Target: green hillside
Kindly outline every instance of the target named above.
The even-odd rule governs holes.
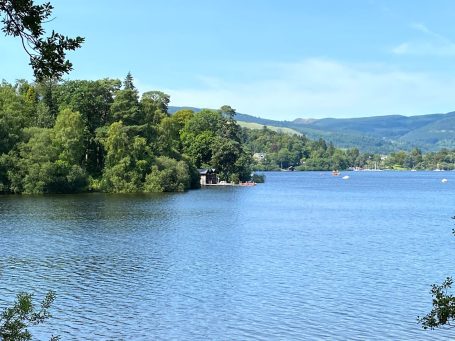
[[[373,135],[381,137],[398,137],[415,129],[418,129],[428,124],[430,124],[444,116],[445,115],[430,115],[409,117],[396,115],[392,115],[390,116],[382,116],[347,119],[332,119],[332,118],[316,120],[312,121],[308,126],[317,129],[341,132],[353,132]],[[299,124],[299,120],[295,120],[294,122]]]
[[[381,153],[386,154],[400,150],[410,150],[417,147],[425,151],[435,151],[445,148],[455,148],[455,112],[444,114],[434,114],[415,116],[407,116],[397,115],[339,119],[332,118],[318,119],[305,119],[299,118],[292,121],[280,121],[267,119],[239,113],[236,117],[246,127],[254,129],[264,126],[273,127],[274,130],[280,129],[284,132],[301,133],[312,139],[322,138],[333,143],[337,146],[343,148],[357,147],[364,152]],[[179,107],[170,107],[171,112],[183,109]],[[196,108],[188,108],[196,111],[201,110]]]
[[[455,148],[455,113],[449,113],[438,120],[422,127],[411,131],[400,137],[400,140],[412,142],[421,145],[425,145],[427,150],[428,149]]]
[[[296,130],[290,128],[273,126],[266,125],[266,127],[273,131],[285,133],[290,134],[302,135],[302,133]],[[236,122],[242,127],[250,129],[263,129],[264,125],[258,123],[239,121]]]

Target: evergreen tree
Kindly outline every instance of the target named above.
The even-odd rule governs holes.
[[[129,71],[123,83],[123,87],[124,89],[135,90],[135,87],[133,83],[133,77],[131,73]]]

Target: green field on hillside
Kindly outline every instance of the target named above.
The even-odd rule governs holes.
[[[273,131],[285,133],[290,134],[302,135],[301,133],[293,129],[284,127],[269,126],[267,125],[266,127],[271,130]],[[265,126],[264,125],[256,123],[251,122],[237,121],[240,126],[243,127],[251,129],[261,129]]]

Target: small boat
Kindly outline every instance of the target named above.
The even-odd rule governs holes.
[[[443,183],[447,183],[448,181],[448,179],[444,178],[440,181]]]
[[[339,170],[333,170],[332,172],[332,176],[338,176],[341,174],[337,171]]]
[[[347,174],[346,176],[343,176],[342,179],[344,180],[348,180],[350,178]]]
[[[437,165],[437,168],[432,171],[440,172],[445,170],[444,169],[440,169],[439,166],[439,162]]]

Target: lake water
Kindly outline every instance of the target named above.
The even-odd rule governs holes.
[[[455,331],[423,331],[416,321],[417,315],[423,315],[431,309],[430,285],[455,273],[455,237],[450,233],[454,225],[450,217],[455,215],[455,172],[349,172],[350,180],[343,180],[326,172],[266,173],[266,183],[250,188],[209,188],[181,194],[155,195],[110,195],[98,194],[43,196],[0,196],[0,306],[11,302],[18,291],[35,292],[38,299],[50,288],[57,293],[53,318],[33,333],[42,340],[53,332],[66,340],[314,340],[437,340],[455,336]]]

